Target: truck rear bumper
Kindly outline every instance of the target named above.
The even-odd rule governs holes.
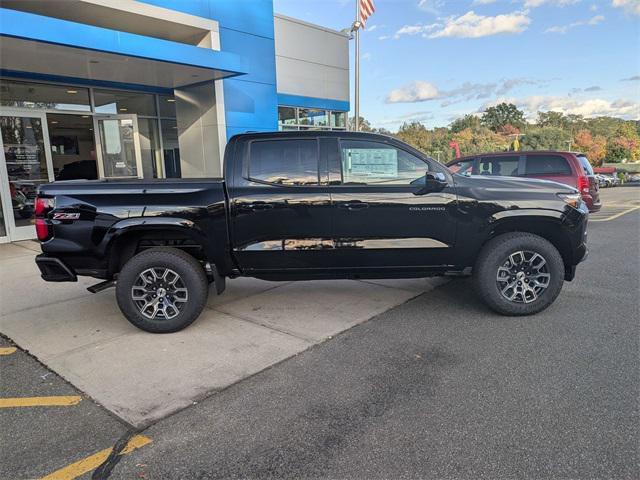
[[[36,257],[36,263],[41,272],[41,276],[45,281],[58,282],[77,282],[77,276],[74,271],[58,258],[51,257],[41,254]]]

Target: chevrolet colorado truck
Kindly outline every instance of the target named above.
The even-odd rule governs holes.
[[[506,177],[458,175],[419,151],[389,136],[350,132],[295,131],[236,135],[229,140],[224,157],[224,178],[117,181],[61,181],[41,186],[36,200],[36,231],[43,253],[35,259],[45,281],[76,281],[79,274],[103,280],[89,290],[94,292],[115,285],[118,305],[126,318],[142,330],[161,333],[179,331],[193,322],[204,308],[210,288],[222,295],[226,279],[244,276],[280,281],[349,278],[400,278],[472,274],[479,296],[497,313],[514,316],[534,314],[548,307],[558,297],[564,281],[573,279],[577,264],[586,257],[587,209],[577,189],[550,181]]]

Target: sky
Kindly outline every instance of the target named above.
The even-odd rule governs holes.
[[[375,0],[376,11],[368,20],[361,36],[361,114],[374,126],[395,130],[405,121],[420,121],[430,128],[447,125],[464,114],[481,112],[487,107],[505,100],[514,103],[525,112],[528,119],[535,119],[537,111],[555,110],[589,117],[607,115],[628,119],[640,119],[640,0]],[[274,11],[337,30],[350,27],[355,15],[355,0],[274,0]],[[350,42],[352,65],[354,42]]]

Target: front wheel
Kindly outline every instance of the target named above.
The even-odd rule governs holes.
[[[483,248],[475,265],[473,274],[475,286],[480,296],[491,309],[503,315],[518,316],[535,314],[545,309],[555,301],[562,288],[564,280],[564,263],[558,250],[547,240],[534,234],[515,232],[501,235],[488,242]]]
[[[208,293],[208,281],[203,268],[197,260],[183,251],[172,248],[155,248],[141,252],[130,259],[124,266],[118,276],[116,287],[116,295],[119,307],[124,315],[133,325],[148,332],[157,333],[169,333],[184,329],[196,320],[206,304]]]

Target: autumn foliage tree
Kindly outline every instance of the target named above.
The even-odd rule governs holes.
[[[605,137],[601,135],[597,135],[593,136],[589,130],[581,130],[575,134],[573,141],[573,147],[582,153],[586,154],[590,162],[594,166],[600,166],[605,158],[606,154],[607,141]]]

